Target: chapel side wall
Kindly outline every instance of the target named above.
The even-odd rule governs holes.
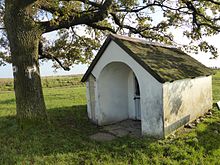
[[[192,79],[176,80],[178,81],[164,83],[163,87],[164,117],[164,125],[165,135],[169,134],[178,128],[202,115],[210,109],[212,108],[212,76],[208,76],[204,77],[200,77]]]

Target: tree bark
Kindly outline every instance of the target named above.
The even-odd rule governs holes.
[[[32,6],[24,3],[19,3],[19,0],[5,0],[5,12],[4,22],[6,29],[7,35],[9,40],[11,53],[14,76],[14,87],[16,99],[16,106],[17,118],[19,123],[40,121],[47,120],[46,109],[43,94],[40,75],[39,71],[38,54],[38,46],[39,42],[42,32],[39,26],[33,21],[32,16],[34,12]]]

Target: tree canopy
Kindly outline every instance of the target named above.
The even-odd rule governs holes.
[[[150,41],[154,41],[169,44],[176,45],[173,39],[173,35],[170,29],[183,28],[183,34],[192,42],[188,45],[181,45],[183,49],[187,50],[211,52],[215,58],[217,55],[217,49],[212,45],[205,41],[204,37],[215,35],[220,32],[220,2],[216,0],[199,0],[195,1],[189,0],[176,0],[172,1],[168,0],[15,0],[11,3],[20,3],[21,7],[31,6],[30,10],[27,14],[28,17],[34,20],[34,24],[40,28],[43,34],[48,32],[57,31],[57,35],[54,42],[49,41],[42,36],[39,53],[39,59],[44,60],[54,60],[54,67],[61,67],[67,71],[71,65],[81,62],[85,63],[89,62],[93,57],[93,52],[99,48],[107,33],[113,33],[129,35],[135,35],[146,39]],[[0,60],[0,65],[4,65],[6,62],[10,62],[10,54],[8,42],[3,19],[5,11],[5,2],[11,0],[4,0],[0,2],[0,16],[1,36],[0,43],[1,47]],[[163,15],[162,19],[156,15]]]

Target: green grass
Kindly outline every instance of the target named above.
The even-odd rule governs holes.
[[[85,86],[85,83],[80,82],[82,75],[74,75],[70,76],[60,76],[52,77],[54,76],[44,77],[42,79],[42,84],[44,88],[64,87],[68,86],[75,87],[80,87]],[[13,91],[13,79],[4,78],[0,78],[0,91]]]
[[[48,111],[48,115],[51,121],[51,125],[40,125],[33,128],[27,128],[23,130],[18,129],[15,117],[15,101],[13,92],[9,91],[0,91],[0,164],[49,164],[101,164],[99,165],[108,164],[138,164],[205,164],[220,164],[220,113],[215,106],[213,109],[214,115],[210,118],[206,118],[204,122],[200,123],[197,128],[190,131],[182,129],[177,132],[175,137],[170,138],[163,140],[158,140],[146,137],[140,139],[128,137],[119,138],[110,142],[96,142],[89,139],[89,135],[98,132],[100,128],[90,123],[87,117],[86,110],[85,87],[74,86],[68,86],[56,88],[44,88],[44,94]],[[220,100],[220,71],[213,77],[213,93],[214,101]]]

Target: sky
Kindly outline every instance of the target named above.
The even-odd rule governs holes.
[[[64,71],[63,69],[59,69],[55,72],[54,68],[50,67],[52,66],[52,62],[47,62],[40,65],[40,70],[41,76],[49,76],[64,75],[83,74],[85,73],[89,65],[87,64],[82,64],[74,65],[71,69],[70,71]],[[201,53],[201,52],[198,54],[189,54],[193,57],[205,65],[209,67],[219,67],[220,69],[220,57],[219,57],[216,59],[209,59],[211,56],[209,54]],[[12,72],[12,68],[10,64],[7,65],[2,67],[0,67],[0,78],[12,78],[13,76]],[[184,36],[183,38],[181,31],[177,30],[174,32],[175,40],[176,42],[181,43],[187,43],[188,41]],[[220,50],[220,45],[218,41],[220,37],[220,35],[218,35],[211,37],[207,38],[207,39],[210,43],[214,45]],[[52,33],[48,35],[55,35]],[[50,36],[49,36],[47,37],[52,37]]]
[[[65,71],[62,69],[57,69],[56,72],[54,68],[52,68],[52,62],[50,61],[48,62],[40,63],[40,72],[41,76],[51,76],[66,75],[83,74],[85,73],[89,65],[87,64],[80,64],[74,65],[72,66],[70,71]],[[8,64],[5,66],[0,67],[0,78],[13,78],[13,75],[12,68],[11,64]],[[55,38],[56,38],[56,32],[49,32],[51,33],[47,33],[44,37],[47,37],[47,39],[52,40]]]
[[[52,63],[50,62],[46,62],[48,63],[41,64],[40,67],[40,72],[41,76],[49,76],[66,75],[83,74],[85,73],[88,67],[88,65],[83,64],[85,65],[80,64],[78,65],[74,65],[72,69],[69,71],[65,71],[62,69],[60,69],[55,72],[54,68],[50,67],[52,66]],[[8,66],[0,67],[0,78],[11,78],[13,77],[12,68],[10,64],[6,65]]]
[[[54,68],[50,67],[52,66],[52,62],[47,62],[40,65],[40,70],[41,76],[49,76],[64,75],[83,74],[85,73],[89,65],[87,64],[82,64],[74,65],[71,69],[70,71],[64,71],[63,69],[59,69],[55,72]],[[198,53],[200,54],[189,54],[193,57],[205,65],[209,67],[219,67],[220,69],[220,57],[219,57],[216,59],[209,59],[211,55],[203,53]],[[12,72],[12,68],[10,64],[7,65],[2,67],[0,67],[0,78],[12,78],[13,76]],[[217,35],[206,39],[220,50],[220,45],[218,41],[220,37],[220,35]],[[181,33],[177,32],[175,34],[175,40],[180,43],[187,43],[187,39],[182,36]]]
[[[197,54],[193,54],[187,53],[197,60],[208,67],[216,67],[220,68],[220,55],[219,53],[219,57],[215,59],[211,59],[209,58],[213,56],[209,53],[200,52]],[[177,30],[176,28],[173,32],[175,42],[179,43],[180,44],[185,44],[189,43],[189,40],[184,36],[183,35],[182,30]],[[205,40],[209,43],[215,46],[218,50],[220,53],[220,44],[219,42],[220,34],[210,37],[206,37]]]

